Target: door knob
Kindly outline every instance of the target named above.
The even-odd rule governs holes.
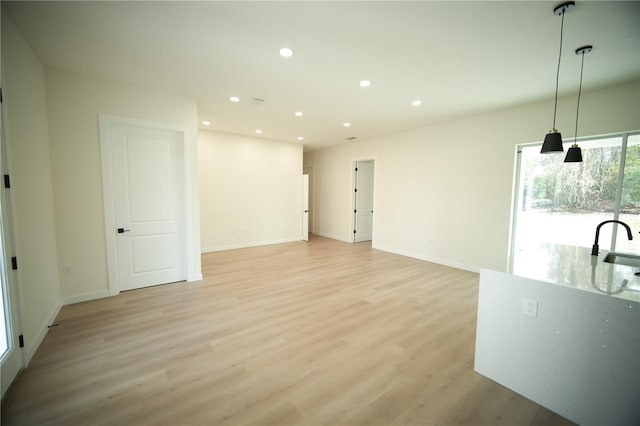
[[[308,210],[304,210],[304,213],[308,213]]]
[[[131,230],[122,228],[117,228],[117,233],[121,234],[125,232],[129,232]]]

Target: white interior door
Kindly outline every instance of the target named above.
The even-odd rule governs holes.
[[[120,291],[185,280],[186,276],[185,266],[184,183],[184,135],[178,131],[112,123],[110,133],[111,137],[112,169],[116,229],[118,270]]]
[[[302,222],[302,239],[305,241],[309,241],[309,175],[304,173],[303,177],[302,198],[303,203]]]
[[[355,180],[356,184],[355,197],[354,219],[355,223],[355,234],[354,241],[359,242],[372,240],[373,222],[373,197],[374,175],[374,160],[360,161],[356,162]]]
[[[309,232],[313,234],[314,228],[314,175],[314,166],[303,166],[303,174],[308,175],[309,182],[308,193],[308,205],[309,209],[308,216]]]

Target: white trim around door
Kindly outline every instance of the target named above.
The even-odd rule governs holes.
[[[353,231],[351,239],[351,242],[373,241],[373,234],[375,217],[374,213],[375,209],[374,207],[376,199],[375,192],[376,168],[376,160],[374,156],[369,158],[352,160],[352,186],[353,190],[351,200],[351,213],[350,226]],[[359,166],[366,167],[366,173],[364,174],[358,170]],[[362,201],[367,201],[365,206],[359,205]],[[366,177],[366,180],[359,181],[359,178]],[[360,212],[364,208],[367,212]]]
[[[127,126],[147,129],[175,131],[181,134],[183,164],[180,188],[182,187],[180,203],[183,209],[180,223],[183,239],[180,262],[185,266],[184,277],[188,282],[202,279],[200,268],[199,227],[199,221],[197,213],[197,188],[195,188],[194,170],[195,166],[194,155],[195,151],[189,128],[182,126],[100,114],[99,121],[104,216],[108,277],[108,295],[116,295],[124,288],[121,279],[118,258],[118,250],[116,214],[115,180],[113,174],[113,162],[112,131],[117,126]]]

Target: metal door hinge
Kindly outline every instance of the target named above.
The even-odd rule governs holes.
[[[18,338],[19,340],[19,347],[22,348],[25,346],[24,341],[24,337],[21,333],[21,336],[20,334]]]
[[[19,269],[18,268],[17,259],[17,257],[15,256],[11,258],[12,269],[15,270]]]
[[[6,188],[10,188],[10,176],[7,174],[5,174],[4,177],[4,187]]]

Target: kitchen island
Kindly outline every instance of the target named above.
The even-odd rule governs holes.
[[[640,268],[603,262],[607,251],[592,257],[588,248],[548,244],[520,250],[509,260],[506,272],[482,270],[480,276],[475,363],[475,371],[581,425],[640,425],[640,277],[634,275]]]

